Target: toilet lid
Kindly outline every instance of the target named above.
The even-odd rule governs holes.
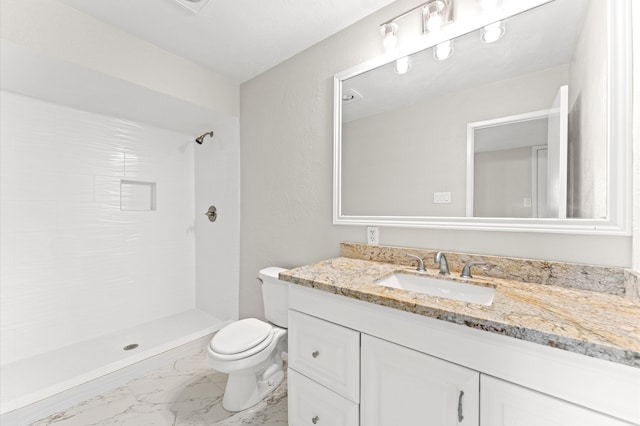
[[[213,337],[210,346],[213,351],[225,355],[230,355],[244,352],[261,344],[271,335],[272,328],[269,324],[254,318],[248,318],[233,323],[225,327],[221,330]]]

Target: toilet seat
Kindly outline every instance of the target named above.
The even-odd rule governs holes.
[[[230,361],[249,357],[265,349],[272,341],[274,337],[274,328],[269,324],[254,318],[247,318],[228,325],[218,332],[212,339],[209,346],[210,350],[218,359]]]

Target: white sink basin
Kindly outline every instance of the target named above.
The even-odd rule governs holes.
[[[376,284],[387,287],[399,289],[450,299],[488,306],[492,304],[493,299],[495,292],[495,288],[475,285],[451,281],[418,275],[396,273],[380,280]]]

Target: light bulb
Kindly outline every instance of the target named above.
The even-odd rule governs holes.
[[[443,24],[443,20],[441,15],[436,13],[437,14],[431,14],[427,20],[426,23],[426,27],[428,31],[432,32],[437,30],[441,28]]]
[[[432,0],[423,7],[423,32],[432,32],[440,30],[444,25],[452,21],[452,8],[450,0]]]
[[[406,56],[396,60],[394,71],[398,74],[404,74],[408,72],[411,68],[411,64],[410,59],[408,56]]]
[[[385,51],[389,51],[397,47],[398,41],[397,36],[393,34],[386,35],[383,41],[383,46],[385,50]]]
[[[386,52],[388,53],[392,51],[397,47],[398,43],[398,39],[397,35],[398,25],[394,23],[389,23],[382,25],[381,30],[383,37],[383,46]]]
[[[496,41],[502,37],[505,33],[505,29],[504,25],[502,21],[499,21],[492,24],[485,26],[481,34],[481,41],[485,43],[492,43]]]
[[[453,49],[452,42],[449,40],[436,45],[433,52],[434,59],[439,60],[444,60],[450,57],[453,53]]]

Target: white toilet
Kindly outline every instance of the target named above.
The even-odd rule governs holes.
[[[258,403],[279,385],[284,377],[281,354],[287,351],[288,301],[288,283],[278,280],[278,274],[286,269],[274,267],[269,267],[259,271],[259,278],[262,283],[262,290],[265,316],[269,323],[253,318],[236,321],[222,328],[212,339],[209,345],[207,358],[209,366],[217,371],[229,374],[222,404],[227,411],[241,411]]]

